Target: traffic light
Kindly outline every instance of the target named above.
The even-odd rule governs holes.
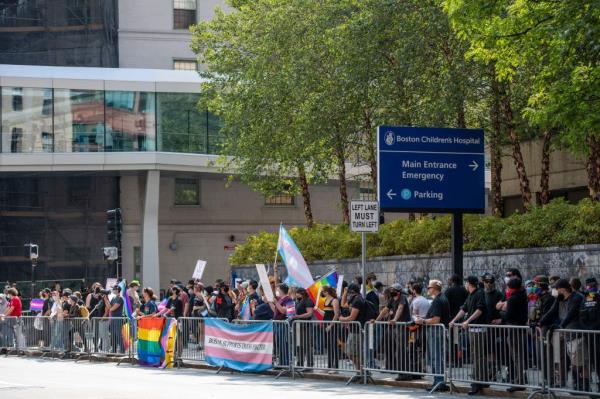
[[[111,209],[106,212],[107,236],[108,241],[115,244],[119,243],[121,239],[122,231],[122,222],[121,211],[120,207],[115,209]]]

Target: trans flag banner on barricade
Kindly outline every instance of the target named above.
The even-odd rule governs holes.
[[[272,368],[273,348],[273,324],[269,322],[245,324],[239,325],[208,317],[205,321],[205,358],[208,364],[220,367],[224,367],[243,372],[261,372]]]

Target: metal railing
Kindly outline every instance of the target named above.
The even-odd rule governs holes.
[[[289,322],[286,320],[268,320],[264,321],[260,320],[243,320],[237,319],[232,321],[233,323],[240,324],[263,323],[273,323],[273,368],[282,371],[276,376],[278,378],[287,372],[293,376],[294,372],[293,363],[293,358],[292,353],[294,348],[292,331]]]
[[[529,389],[544,391],[544,356],[540,356],[544,350],[542,336],[534,329],[528,326],[490,325],[470,325],[464,330],[459,324],[450,328],[450,339],[457,342],[458,350],[450,351],[450,374],[449,379],[453,382],[462,382],[483,385],[496,385],[512,387],[522,390]]]
[[[558,329],[553,331],[549,331],[546,336],[546,352],[547,366],[545,375],[551,392],[564,392],[574,394],[587,394],[600,391],[599,379],[600,375],[600,331]]]
[[[432,377],[434,384],[432,391],[442,388],[447,382],[445,370],[447,347],[447,332],[443,324],[429,325],[417,325],[413,323],[401,323],[376,322],[367,324],[365,330],[365,340],[367,347],[367,363],[364,367],[366,371],[398,374],[397,380],[410,380],[417,376],[421,377],[425,376]]]
[[[435,385],[458,383],[505,386],[517,390],[548,393],[592,394],[600,391],[600,331],[556,329],[543,335],[540,330],[525,326],[470,325],[465,329],[458,325],[446,330],[443,325],[416,326],[410,323],[367,323],[364,330],[359,322],[305,321],[296,320],[291,324],[286,321],[266,321],[273,323],[273,367],[283,372],[289,371],[293,376],[311,370],[320,370],[332,373],[346,373],[351,377],[349,382],[359,379],[365,381],[370,372],[432,377]],[[132,358],[136,350],[135,330],[128,318],[73,318],[55,319],[40,316],[0,317],[0,348],[12,353],[30,351],[77,357],[99,355],[128,359]],[[176,361],[204,361],[204,318],[178,318]],[[235,324],[265,322],[235,320]]]

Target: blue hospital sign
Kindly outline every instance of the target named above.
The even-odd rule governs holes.
[[[381,212],[448,212],[481,213],[485,211],[485,195],[484,134],[482,129],[424,128],[379,126],[378,131],[378,196]]]

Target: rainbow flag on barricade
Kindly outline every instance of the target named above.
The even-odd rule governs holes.
[[[272,368],[273,344],[273,326],[271,322],[244,324],[233,324],[214,318],[206,318],[205,323],[205,358],[208,364],[215,366],[224,367],[243,372],[261,372]]]
[[[138,341],[137,345],[138,359],[139,364],[145,366],[159,367],[162,363],[161,360],[162,356],[161,336],[165,323],[165,319],[161,317],[152,317],[148,318],[142,318],[138,320]]]
[[[160,339],[162,352],[163,356],[162,361],[160,368],[172,368],[174,363],[175,353],[175,349],[177,330],[177,320],[173,318],[170,318],[166,320]]]
[[[315,305],[315,317],[319,320],[323,320],[324,314],[325,303],[325,299],[320,296],[321,291],[324,286],[330,286],[337,289],[338,277],[337,272],[333,271],[319,279],[314,284],[307,288],[307,291],[311,299]]]

